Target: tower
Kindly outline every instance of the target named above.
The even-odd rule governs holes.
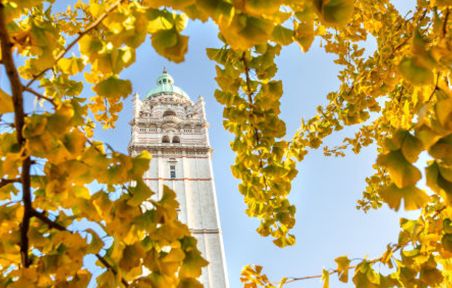
[[[211,162],[212,150],[209,143],[208,128],[205,111],[205,104],[201,96],[193,103],[185,92],[180,88],[174,85],[174,81],[164,68],[162,75],[157,78],[157,86],[148,92],[142,102],[137,93],[133,99],[134,114],[131,123],[131,140],[128,148],[130,154],[134,155],[143,150],[149,150],[153,155],[150,168],[144,175],[144,179],[147,185],[160,197],[164,184],[175,190],[180,206],[179,216],[182,222],[186,223],[198,241],[198,246],[204,258],[209,261],[209,265],[204,268],[200,281],[207,288],[227,288],[228,284],[222,240],[218,214],[215,188]]]

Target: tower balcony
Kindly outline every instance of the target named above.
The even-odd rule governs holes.
[[[176,123],[178,123],[182,121],[175,115],[166,115],[164,116],[163,117],[163,122],[165,123],[169,122]]]

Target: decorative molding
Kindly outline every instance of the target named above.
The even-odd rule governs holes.
[[[202,155],[210,153],[212,150],[212,148],[208,146],[186,146],[182,144],[162,143],[157,144],[153,144],[151,145],[147,144],[137,145],[138,144],[133,145],[129,145],[128,150],[130,152],[140,152],[146,150],[154,154],[157,158],[157,152],[162,152],[160,153],[168,155],[177,154],[182,154],[182,152],[186,152],[188,154],[195,154]]]
[[[211,181],[214,179],[210,178],[165,178],[161,177],[153,178],[144,177],[143,180],[158,181]]]
[[[220,233],[219,229],[190,229],[190,232],[193,234],[218,234]]]

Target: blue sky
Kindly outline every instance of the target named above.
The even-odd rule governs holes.
[[[201,94],[206,100],[207,117],[210,124],[210,140],[214,150],[213,163],[229,278],[231,287],[241,287],[239,279],[241,268],[247,264],[261,264],[271,279],[277,280],[284,276],[299,276],[320,274],[323,267],[335,268],[334,258],[345,255],[351,258],[377,257],[385,251],[386,244],[397,240],[399,215],[385,207],[377,211],[370,211],[367,215],[355,209],[356,202],[365,186],[364,178],[372,174],[372,165],[376,159],[375,146],[364,149],[360,155],[349,154],[346,158],[324,157],[321,151],[312,152],[298,165],[299,173],[294,183],[290,198],[297,208],[295,234],[298,242],[295,246],[281,249],[273,245],[271,240],[260,237],[255,231],[258,222],[247,217],[244,212],[245,207],[237,188],[238,181],[231,176],[230,167],[235,157],[228,146],[233,137],[222,128],[222,107],[214,100],[213,93],[216,86],[214,64],[205,56],[205,47],[220,47],[214,25],[208,23],[190,22],[186,31],[190,37],[189,50],[184,63],[174,64],[157,55],[153,50],[148,40],[138,51],[136,63],[121,75],[133,82],[133,91],[143,95],[155,86],[155,81],[165,65],[177,85],[186,91],[193,101]],[[325,95],[339,86],[336,76],[339,67],[334,64],[332,55],[325,54],[316,40],[309,52],[305,54],[295,45],[284,48],[278,60],[279,71],[276,78],[283,80],[284,86],[281,117],[287,122],[287,136],[291,137],[299,125],[301,119],[314,115],[316,106],[325,102]],[[130,137],[131,103],[130,97],[125,102],[115,129],[107,131],[96,129],[96,138],[109,142],[115,149],[126,153]],[[339,144],[343,137],[354,135],[353,127],[328,138],[326,144]],[[287,287],[321,287],[320,280],[307,280]],[[406,1],[395,1],[406,12]],[[349,287],[332,280],[332,287]],[[84,96],[89,97],[92,92],[85,88]],[[6,81],[2,78],[0,85],[5,90]]]

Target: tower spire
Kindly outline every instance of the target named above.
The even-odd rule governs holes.
[[[168,73],[167,70],[166,66],[163,66],[163,72],[162,70],[163,74],[167,74]]]

